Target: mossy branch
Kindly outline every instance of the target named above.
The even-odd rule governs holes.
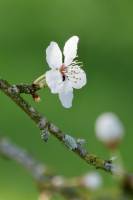
[[[100,158],[96,155],[87,152],[87,151],[83,146],[81,141],[63,132],[56,126],[52,123],[48,121],[46,117],[43,116],[25,100],[21,97],[21,92],[26,92],[26,85],[21,85],[21,91],[20,93],[20,87],[19,87],[16,85],[10,85],[6,80],[0,79],[0,90],[2,91],[13,101],[38,125],[39,130],[40,128],[42,138],[43,140],[47,140],[48,131],[69,149],[79,156],[81,158],[90,165],[91,165],[97,168],[104,170],[108,172],[112,172],[114,167],[111,161],[109,160],[105,160],[101,158]],[[28,94],[31,92],[27,92]]]

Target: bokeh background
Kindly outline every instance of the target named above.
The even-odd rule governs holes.
[[[61,48],[63,48],[64,42],[73,35],[78,35],[80,39],[78,55],[80,60],[84,62],[84,68],[87,74],[88,80],[88,85],[79,91],[75,91],[75,96],[72,108],[67,110],[62,107],[57,96],[51,94],[49,90],[42,90],[40,93],[42,100],[40,104],[35,104],[30,97],[25,96],[25,98],[50,120],[56,124],[66,132],[71,134],[76,137],[85,138],[87,141],[86,147],[92,152],[97,154],[105,158],[109,158],[110,154],[100,142],[96,140],[94,129],[95,120],[99,114],[109,111],[115,112],[123,122],[125,127],[126,133],[123,142],[120,147],[126,168],[130,171],[133,169],[132,149],[133,133],[133,55],[133,0],[127,0],[66,0],[0,0],[0,77],[8,80],[12,83],[30,83],[36,78],[45,72],[48,68],[45,57],[45,50],[51,40],[58,41]],[[39,131],[33,122],[13,103],[0,92],[0,134],[8,136],[19,145],[27,148],[30,152],[49,166],[56,172],[68,177],[81,175],[93,169],[72,153],[66,150],[56,139],[51,136],[47,144],[43,143],[40,138]],[[0,200],[20,200],[29,199],[36,200],[38,195],[35,185],[31,178],[25,170],[14,162],[10,162],[0,159]],[[102,171],[101,173],[104,177],[104,183],[105,187],[113,187],[113,182],[112,177]]]

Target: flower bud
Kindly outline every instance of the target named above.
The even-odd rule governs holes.
[[[102,183],[102,178],[98,172],[92,172],[87,174],[83,177],[82,181],[82,185],[89,189],[94,190],[99,189],[97,188],[101,187]]]
[[[101,141],[108,147],[112,149],[116,148],[121,140],[124,134],[124,128],[122,123],[117,116],[113,113],[104,113],[97,118],[95,128],[97,138]]]
[[[37,94],[32,94],[32,96],[35,102],[38,103],[42,100],[41,99],[39,95]]]

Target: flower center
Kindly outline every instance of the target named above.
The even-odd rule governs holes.
[[[63,63],[60,69],[60,73],[62,74],[62,78],[64,82],[66,80],[66,76],[65,73],[67,72],[67,68]]]

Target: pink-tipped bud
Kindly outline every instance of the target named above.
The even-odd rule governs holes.
[[[32,95],[32,96],[35,102],[38,103],[42,100],[41,99],[39,95],[35,94]]]

